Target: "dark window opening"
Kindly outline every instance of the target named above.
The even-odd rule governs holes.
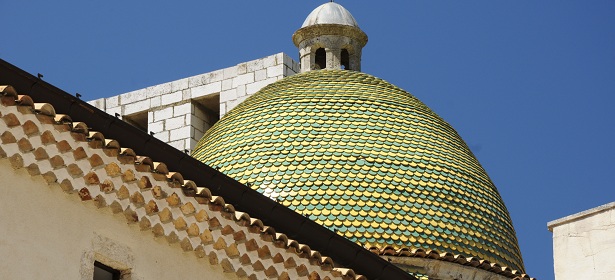
[[[128,116],[124,116],[123,119],[128,123],[134,126],[143,131],[147,132],[148,122],[148,114],[147,110],[142,112],[136,113]]]
[[[96,261],[94,264],[94,271],[93,280],[120,280],[121,278],[121,272],[108,266]]]
[[[350,70],[350,65],[349,67],[350,61],[350,59],[348,50],[344,49],[342,49],[341,54],[341,68],[343,69]]]
[[[316,50],[315,57],[315,65],[318,67],[315,69],[325,69],[326,67],[326,52],[324,48],[320,48]]]
[[[219,120],[220,112],[220,94],[212,94],[196,100],[194,100],[194,109],[192,122],[192,126],[196,129],[194,139],[198,141],[204,134],[210,128]]]

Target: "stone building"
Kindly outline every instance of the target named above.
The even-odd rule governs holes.
[[[263,58],[246,62],[230,67],[118,95],[88,102],[111,115],[117,115],[141,130],[150,132],[158,139],[180,150],[193,150],[196,144],[210,127],[229,111],[245,100],[249,96],[255,93],[263,87],[274,82],[299,72],[299,64],[283,53],[280,53]]]
[[[4,193],[0,196],[0,270],[4,279],[252,279],[415,279],[407,273],[358,245],[279,204],[202,163],[134,126],[102,111],[0,59],[0,187]]]
[[[2,97],[0,131],[0,168],[8,194],[0,197],[0,211],[3,225],[0,254],[16,256],[1,265],[0,269],[13,278],[92,278],[96,270],[114,279],[198,278],[215,279],[528,279],[509,215],[498,191],[465,143],[452,127],[411,94],[379,78],[361,72],[361,51],[369,39],[349,12],[339,4],[331,2],[315,8],[292,38],[300,54],[299,63],[282,53],[208,73],[86,103],[9,64],[0,62],[0,86]],[[38,258],[45,264],[29,270],[27,259]]]
[[[615,279],[615,273],[615,227],[615,201],[601,206],[565,217],[548,223],[548,228],[553,234],[554,266],[555,276],[557,280],[580,279]]]

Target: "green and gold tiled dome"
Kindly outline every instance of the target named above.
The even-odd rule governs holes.
[[[368,246],[435,250],[484,259],[523,272],[523,265],[511,219],[496,188],[468,147],[452,127],[411,94],[387,82],[364,73],[340,70],[322,70],[308,72],[285,78],[264,88],[233,109],[208,131],[198,144],[193,156],[228,175],[327,227],[355,242]]]

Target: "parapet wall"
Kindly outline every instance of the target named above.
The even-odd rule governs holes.
[[[553,232],[554,270],[556,280],[589,279],[615,279],[615,201],[608,204],[553,221],[548,224],[549,230]]]
[[[106,98],[98,99],[88,102],[94,106],[112,115],[116,115],[145,131],[153,133],[155,137],[180,150],[192,151],[198,141],[211,126],[222,116],[265,86],[283,78],[300,72],[300,65],[283,52],[266,57],[238,64],[234,66],[174,81],[153,86]]]

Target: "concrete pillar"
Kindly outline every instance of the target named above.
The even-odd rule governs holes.
[[[300,54],[301,72],[306,72],[311,70],[310,67],[315,64],[315,56],[313,52],[311,47],[307,47],[307,48],[300,49]]]
[[[356,50],[352,53],[350,53],[350,68],[349,70],[357,71],[361,71],[361,61],[362,51],[363,50],[359,49],[357,50]]]
[[[337,48],[325,48],[326,54],[326,68],[329,69],[340,69],[341,67],[341,49]]]

